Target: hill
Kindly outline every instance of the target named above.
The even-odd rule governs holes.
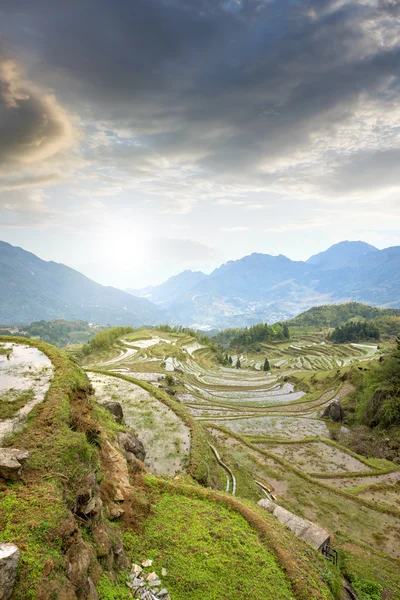
[[[137,298],[116,288],[103,286],[91,280],[77,271],[62,264],[42,260],[33,254],[4,242],[0,242],[0,324],[29,323],[33,321],[57,319],[82,320],[99,324],[140,325],[159,322],[165,320],[164,313],[145,298]]]
[[[354,302],[349,303],[324,305],[314,307],[292,319],[286,323],[290,326],[303,326],[319,328],[326,327],[339,327],[345,324],[349,320],[357,318],[370,320],[380,317],[393,317],[400,316],[400,309],[383,309],[376,307]]]

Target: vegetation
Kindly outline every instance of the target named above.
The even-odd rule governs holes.
[[[83,356],[87,356],[95,352],[101,351],[110,348],[121,336],[133,333],[134,329],[131,327],[123,327],[121,326],[103,330],[97,333],[95,337],[82,347],[81,352]]]
[[[373,322],[363,321],[350,321],[338,327],[328,336],[330,340],[336,343],[367,341],[372,340],[377,342],[380,338],[380,332],[377,326]]]
[[[334,328],[339,327],[352,319],[357,318],[368,320],[374,319],[378,317],[387,317],[400,316],[400,309],[384,309],[355,302],[348,303],[325,305],[314,307],[308,310],[287,322],[288,326],[310,326],[316,328]]]
[[[360,384],[358,391],[358,398],[356,413],[356,419],[358,423],[370,427],[374,427],[387,428],[400,425],[400,338],[398,338],[396,348],[379,363],[371,367],[370,371],[366,373]]]
[[[47,355],[53,363],[55,374],[45,400],[30,413],[26,430],[2,443],[30,451],[31,455],[24,470],[24,485],[16,482],[0,488],[0,526],[2,541],[15,543],[23,549],[17,581],[13,596],[14,600],[34,600],[40,597],[38,590],[45,579],[48,592],[60,589],[67,585],[65,550],[66,537],[70,534],[70,510],[81,490],[93,476],[97,461],[97,453],[93,443],[97,429],[87,413],[86,421],[82,413],[90,411],[91,402],[90,398],[91,388],[86,376],[81,369],[55,348],[39,341],[24,340],[24,344],[35,346]],[[2,338],[2,341],[12,342],[13,338]]]
[[[126,545],[131,547],[132,558],[150,558],[154,560],[153,567],[156,573],[160,573],[163,566],[167,571],[165,584],[174,600],[218,600],[222,598],[251,598],[255,600],[288,600],[292,595],[289,582],[273,555],[242,516],[223,506],[210,502],[206,499],[190,498],[173,494],[167,492],[158,497],[153,504],[151,516],[145,521],[144,530],[135,535],[131,533],[125,536]]]
[[[218,344],[241,351],[252,348],[254,351],[260,343],[270,341],[284,340],[289,338],[289,329],[287,324],[278,323],[273,325],[269,325],[265,323],[261,323],[251,327],[240,329],[227,329],[219,333],[213,338]]]
[[[99,328],[81,320],[73,321],[69,321],[61,319],[46,321],[43,320],[32,323],[13,333],[4,328],[0,330],[0,335],[11,335],[15,337],[25,337],[38,339],[59,347],[63,347],[70,344],[85,343],[96,334]]]
[[[268,371],[270,371],[270,364],[268,358],[265,358],[264,364],[263,366],[263,370],[267,372]]]
[[[34,391],[30,389],[30,390],[21,391],[17,390],[12,390],[7,393],[0,394],[0,419],[8,419],[12,417],[28,402],[33,399],[34,395]]]

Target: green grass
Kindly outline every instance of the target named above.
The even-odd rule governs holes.
[[[2,541],[15,543],[21,548],[21,560],[16,584],[13,594],[13,600],[35,600],[40,596],[38,591],[44,580],[48,590],[55,586],[60,589],[68,585],[66,573],[65,552],[65,537],[71,508],[81,488],[87,486],[97,468],[97,450],[80,427],[81,411],[90,411],[90,385],[84,372],[57,349],[43,342],[22,339],[17,342],[35,347],[46,354],[52,362],[55,373],[44,402],[34,408],[28,418],[26,427],[21,433],[15,434],[2,444],[28,450],[30,455],[23,472],[23,482],[8,483],[0,488],[0,528]],[[44,575],[44,567],[52,564],[51,574]],[[79,412],[74,411],[74,402],[79,402]],[[9,341],[8,337],[1,341]]]
[[[12,351],[12,348],[7,348],[0,346],[0,356],[2,355],[4,356],[11,355]]]
[[[0,419],[7,419],[11,418],[22,408],[31,400],[34,398],[34,391],[31,389],[22,392],[17,390],[11,390],[7,393],[0,394]]]
[[[125,541],[136,561],[148,558],[154,559],[152,568],[160,575],[162,567],[167,568],[167,576],[163,578],[163,586],[166,586],[174,600],[216,600],[223,598],[251,598],[255,600],[288,600],[294,597],[288,580],[272,554],[261,541],[257,534],[241,516],[226,508],[203,500],[172,495],[165,492],[153,506],[151,515],[145,523],[143,532],[138,535],[131,534],[125,535]]]

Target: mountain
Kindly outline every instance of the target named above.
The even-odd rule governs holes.
[[[49,320],[54,319],[83,320],[100,324],[138,325],[159,323],[166,320],[164,313],[147,299],[135,297],[116,288],[103,286],[91,280],[77,271],[62,264],[42,260],[33,254],[4,242],[0,242],[0,324],[29,323],[40,319]]]
[[[337,268],[349,266],[353,260],[370,252],[378,252],[378,249],[371,245],[361,241],[343,241],[332,246],[327,250],[312,256],[306,261],[307,263],[320,266],[326,268]]]
[[[293,261],[282,255],[276,256],[253,254],[236,261],[231,261],[223,265],[168,305],[171,322],[206,329],[248,326],[262,321],[271,322],[289,319],[316,305],[354,301],[389,307],[400,307],[400,246],[379,250],[362,242],[342,242],[306,261]]]
[[[137,290],[133,289],[126,289],[127,292],[136,296],[146,298],[155,303],[166,307],[176,300],[207,277],[204,273],[197,271],[185,270],[179,274],[171,277],[165,283],[155,286],[151,286]]]

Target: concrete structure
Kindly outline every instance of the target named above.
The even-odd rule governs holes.
[[[330,549],[330,536],[328,532],[312,522],[297,516],[289,511],[281,507],[272,501],[265,498],[259,501],[258,505],[274,516],[283,524],[291,530],[295,535],[311,545],[317,550],[323,553]]]

